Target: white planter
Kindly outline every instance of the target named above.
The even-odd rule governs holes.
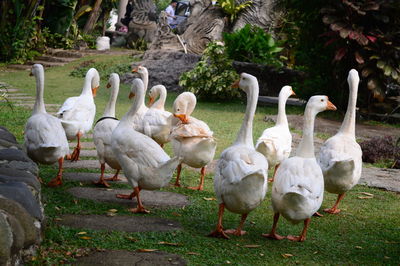
[[[98,37],[96,40],[96,50],[109,50],[110,48],[110,38],[106,36],[101,36],[103,37]]]

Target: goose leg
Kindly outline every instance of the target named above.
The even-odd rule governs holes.
[[[204,182],[205,172],[206,172],[205,167],[202,167],[201,169],[200,182],[199,186],[195,187],[188,187],[188,189],[197,190],[198,190],[202,191],[204,186]]]
[[[106,187],[110,187],[110,186],[106,181],[104,178],[105,164],[106,163],[101,163],[101,173],[100,177],[98,181],[94,181],[93,183],[97,185]]]
[[[227,234],[232,234],[237,236],[241,236],[247,233],[245,232],[247,231],[243,231],[242,229],[245,221],[248,215],[249,214],[242,214],[240,223],[237,229],[230,229],[223,231]]]
[[[47,186],[52,187],[54,187],[62,185],[62,179],[63,165],[64,157],[62,157],[58,159],[59,168],[57,176],[55,178],[48,182]]]
[[[263,237],[269,238],[277,240],[281,240],[285,238],[286,237],[276,234],[276,231],[277,225],[280,215],[279,213],[275,213],[273,219],[273,225],[269,234],[262,234]]]
[[[127,199],[132,200],[136,195],[137,197],[137,192],[134,187],[134,191],[130,194],[116,194],[116,197],[122,199]]]
[[[306,237],[307,230],[309,225],[311,221],[310,217],[309,219],[308,217],[305,221],[304,219],[304,226],[302,232],[300,236],[296,236],[288,235],[287,238],[292,241],[296,241],[301,242],[305,241]]]
[[[180,177],[182,166],[182,164],[179,164],[177,168],[177,175],[176,180],[174,186],[178,187],[182,186],[180,184]]]
[[[70,158],[71,162],[76,161],[80,160],[79,159],[80,151],[81,147],[80,142],[80,138],[83,134],[80,132],[78,132],[76,136],[77,136],[77,145],[74,150]]]
[[[278,165],[275,165],[273,176],[272,178],[267,181],[269,182],[274,182],[275,177],[278,167],[279,169],[280,164],[276,164]]]
[[[229,238],[225,233],[223,230],[222,224],[222,220],[224,211],[224,207],[225,208],[223,203],[222,202],[219,206],[218,218],[218,222],[217,225],[216,230],[212,232],[207,236],[212,237],[213,237],[229,239]]]
[[[117,170],[114,176],[110,178],[105,178],[106,181],[121,181],[120,177],[119,179],[118,176],[118,175],[120,171],[120,169],[117,169]]]
[[[341,210],[337,208],[338,205],[340,201],[344,198],[345,194],[344,192],[343,194],[339,194],[337,199],[333,207],[329,209],[328,207],[328,209],[324,209],[324,213],[325,212],[332,214],[336,214],[340,212]]]
[[[138,204],[137,208],[135,208],[129,209],[130,212],[135,213],[142,213],[147,214],[151,212],[147,210],[146,210],[143,205],[141,201],[139,196],[140,192],[141,189],[139,187],[135,187],[134,190],[134,191],[136,194]]]

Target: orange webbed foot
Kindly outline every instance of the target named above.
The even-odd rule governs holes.
[[[122,199],[127,199],[132,200],[136,195],[136,193],[132,192],[134,193],[128,194],[116,194],[116,197]]]
[[[305,241],[306,237],[301,235],[302,236],[298,236],[288,235],[286,238],[291,241],[299,242],[303,242]]]
[[[139,207],[135,208],[132,208],[127,210],[133,213],[137,213],[148,214],[151,212],[143,207]]]
[[[106,178],[103,180],[110,181],[121,181],[123,180],[117,177],[119,176],[115,175],[114,176],[110,178]]]
[[[324,209],[324,212],[331,214],[337,214],[341,212],[341,210],[336,208],[327,208],[329,209]]]
[[[98,186],[109,188],[111,186],[103,179],[101,179],[97,181],[93,181],[93,185],[94,184]]]
[[[221,229],[222,230],[216,230],[207,235],[209,237],[222,238],[226,239],[230,239],[228,235]]]
[[[272,179],[268,179],[269,184],[270,183],[274,182],[274,178],[270,178]]]
[[[61,178],[57,178],[57,177],[53,179],[47,183],[47,186],[52,187],[56,187],[62,185],[62,181]]]
[[[80,151],[80,147],[75,147],[75,148],[71,156],[70,157],[71,162],[78,161],[79,159]]]
[[[246,234],[247,232],[243,230],[231,229],[226,229],[228,230],[224,230],[224,233],[233,235],[238,236],[242,236]]]
[[[318,212],[315,212],[313,215],[313,216],[318,217],[323,217],[324,215]]]
[[[275,233],[271,233],[267,234],[262,234],[263,237],[272,239],[277,240],[281,240],[286,238],[286,237],[279,235]]]
[[[187,187],[187,189],[195,190],[202,191],[203,189],[203,187],[202,186],[199,186],[195,187]]]

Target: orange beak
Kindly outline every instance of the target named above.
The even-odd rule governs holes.
[[[155,99],[153,97],[149,97],[148,107],[149,106],[153,104]]]
[[[107,83],[106,88],[110,88],[111,86],[111,84],[109,83]]]
[[[132,73],[138,72],[139,71],[139,67],[141,67],[140,66],[136,67],[132,69]]]
[[[135,97],[135,93],[131,92],[130,91],[129,97],[128,95],[129,99],[133,99],[131,98]]]
[[[188,123],[188,119],[186,115],[187,114],[173,114],[174,117],[176,117],[181,120],[183,124],[187,124]]]
[[[335,110],[333,111],[337,110],[336,106],[334,105],[333,104],[333,103],[328,100],[327,107],[326,109],[329,110]]]
[[[240,80],[236,80],[231,86],[233,88],[239,88],[239,84]]]
[[[292,89],[292,93],[291,96],[296,96],[296,94]]]
[[[97,91],[99,87],[99,86],[92,88],[92,91],[93,97],[96,97]]]

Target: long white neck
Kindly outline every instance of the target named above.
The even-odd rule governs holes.
[[[157,101],[152,105],[152,108],[154,108],[165,111],[165,108],[164,108],[167,95],[166,89],[164,88],[159,88],[159,97]]]
[[[45,113],[46,113],[44,101],[43,97],[44,91],[44,74],[43,70],[42,70],[35,72],[36,84],[36,97],[34,106],[32,114]]]
[[[356,117],[355,119],[356,111],[357,96],[358,90],[358,80],[350,80],[349,83],[349,99],[346,113],[340,129],[339,132],[347,135],[354,138],[355,140],[355,125]]]
[[[253,125],[253,121],[257,104],[259,88],[258,87],[258,83],[256,80],[253,84],[252,82],[252,87],[247,89],[247,103],[245,116],[235,142],[235,144],[243,144],[252,147],[254,147],[253,137],[253,133],[252,129]]]
[[[82,91],[81,95],[92,95],[92,81],[94,77],[95,74],[94,71],[93,72],[91,68],[87,73],[85,77],[84,85]]]
[[[137,112],[144,104],[144,98],[145,94],[143,89],[137,89],[135,93],[135,97],[134,98],[133,103],[129,111],[125,114],[121,120],[121,122],[126,123],[132,124],[134,116]]]
[[[314,110],[313,108],[307,108],[307,106],[304,114],[303,135],[300,143],[298,147],[296,152],[296,156],[307,158],[311,158],[315,157],[314,150],[314,128],[315,118],[317,114]]]
[[[276,125],[281,125],[286,126],[284,125],[288,126],[288,122],[285,109],[286,104],[288,97],[287,97],[284,95],[279,95],[278,109],[278,113],[277,118]]]
[[[110,98],[105,109],[104,114],[103,112],[103,117],[115,117],[115,108],[119,90],[119,79],[118,82],[116,80],[112,80],[111,85],[111,93]]]
[[[143,72],[145,73],[141,73],[140,75],[144,85],[144,91],[146,94],[146,92],[148,88],[149,79],[148,72]]]

